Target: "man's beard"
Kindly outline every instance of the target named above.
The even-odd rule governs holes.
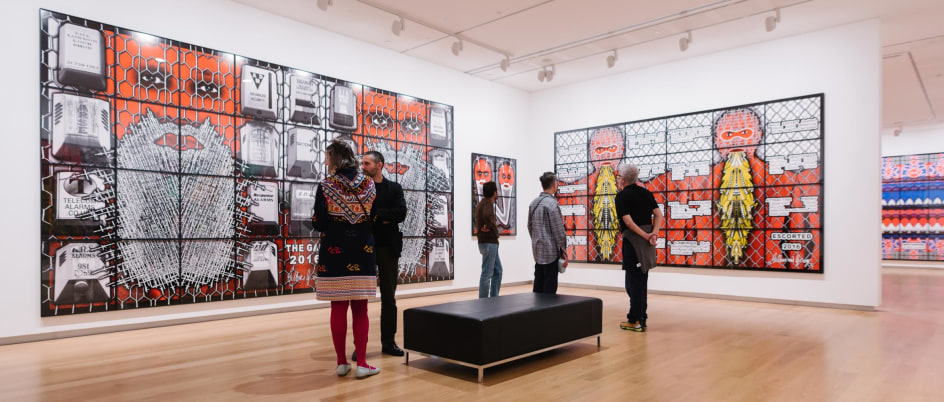
[[[598,246],[599,246],[602,259],[607,261],[612,259],[612,253],[619,235],[615,204],[615,194],[617,190],[616,179],[612,166],[608,165],[603,165],[600,169],[595,188],[595,194],[598,194],[591,211],[594,225],[594,232]]]
[[[756,206],[756,202],[753,195],[754,186],[752,181],[750,163],[746,156],[744,151],[731,151],[728,155],[723,168],[718,205],[721,219],[721,230],[723,234],[727,258],[735,264],[741,263],[745,258],[744,251],[747,246],[749,234],[753,228],[752,214]]]

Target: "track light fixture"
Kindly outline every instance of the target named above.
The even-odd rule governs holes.
[[[543,67],[538,73],[538,80],[541,82],[548,82],[552,81],[556,72],[555,65],[551,64],[553,65]]]
[[[607,56],[606,60],[607,66],[608,68],[612,68],[615,66],[616,62],[618,59],[618,54],[617,50],[614,49],[611,55]]]
[[[900,126],[896,128],[895,128],[893,132],[893,135],[896,137],[900,136],[902,132],[902,127]]]
[[[327,11],[328,7],[333,5],[333,0],[317,0],[317,7],[323,11]]]
[[[689,47],[692,42],[692,35],[691,31],[687,31],[687,36],[679,39],[679,47],[682,52],[686,51]]]
[[[404,18],[401,17],[397,20],[393,21],[392,26],[392,33],[397,36],[400,36],[401,32],[405,29],[405,22]]]
[[[459,39],[451,45],[451,52],[456,56],[460,55],[459,54],[463,49],[463,43],[461,39]]]
[[[507,56],[500,62],[500,67],[503,72],[506,72],[510,66],[511,61],[509,56],[505,55]]]
[[[781,21],[780,10],[779,8],[774,10],[776,12],[775,16],[768,16],[765,20],[765,27],[767,32],[770,32],[776,29],[777,25]]]

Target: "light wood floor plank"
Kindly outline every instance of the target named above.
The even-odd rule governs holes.
[[[302,311],[14,345],[0,346],[0,400],[23,401],[95,400],[108,401],[149,400],[173,401],[184,400],[270,400],[331,401],[478,400],[495,401],[549,399],[560,400],[723,401],[837,401],[942,400],[944,384],[944,271],[886,268],[883,281],[883,305],[879,312],[869,312],[658,295],[650,295],[649,332],[639,334],[618,329],[629,305],[625,293],[600,290],[561,288],[561,293],[596,296],[604,300],[604,330],[600,349],[590,340],[486,370],[484,385],[476,383],[476,370],[430,358],[412,356],[410,367],[403,364],[403,358],[384,356],[379,352],[379,303],[370,303],[371,328],[368,361],[382,369],[380,375],[363,380],[337,377],[326,309]],[[399,300],[400,309],[477,297],[472,292]],[[503,294],[526,292],[529,286],[503,288]]]

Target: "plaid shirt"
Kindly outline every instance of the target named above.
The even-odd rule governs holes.
[[[561,212],[557,201],[552,194],[543,192],[532,201],[529,207],[528,231],[532,241],[532,249],[535,262],[539,264],[548,264],[557,261],[566,249],[566,235]]]

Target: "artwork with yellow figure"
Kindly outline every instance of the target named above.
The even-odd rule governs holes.
[[[615,261],[618,242],[620,236],[615,204],[615,196],[618,191],[615,169],[620,163],[625,154],[625,138],[623,130],[617,127],[605,127],[594,131],[590,134],[589,145],[590,160],[595,173],[590,175],[590,184],[589,188],[593,190],[589,209],[592,226],[592,246],[596,246],[599,255],[596,259],[600,261]]]
[[[734,264],[739,264],[744,258],[744,250],[748,243],[748,236],[754,227],[752,215],[756,207],[755,199],[753,194],[754,188],[751,176],[750,165],[743,151],[728,152],[728,157],[724,164],[718,206],[720,214],[722,232],[727,255]]]

